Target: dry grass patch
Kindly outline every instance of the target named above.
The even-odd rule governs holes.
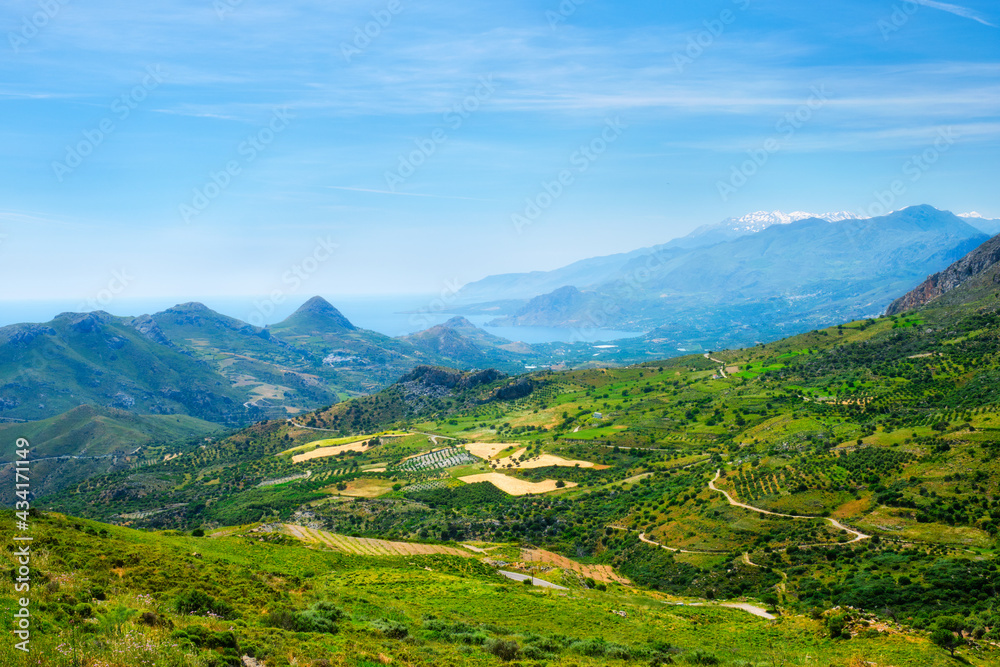
[[[541,494],[557,490],[557,480],[544,480],[540,482],[530,482],[507,476],[500,473],[492,472],[460,477],[460,480],[467,483],[488,482],[492,484],[509,495],[518,496],[533,494]],[[574,482],[565,482],[565,488],[571,488],[578,485]]]
[[[324,545],[334,550],[352,554],[372,556],[401,556],[442,554],[459,556],[468,558],[476,555],[465,550],[447,546],[392,541],[369,538],[351,537],[290,524],[283,524],[284,532],[305,542]]]
[[[561,457],[549,454],[544,454],[525,461],[515,460],[525,454],[526,449],[522,449],[509,456],[497,461],[497,465],[501,467],[506,467],[527,469],[556,466],[557,467],[570,467],[593,468],[596,466],[592,462],[579,460],[568,460]]]
[[[590,565],[582,564],[560,555],[540,549],[521,549],[521,559],[527,564],[551,564],[564,570],[576,572],[582,576],[607,583],[618,583],[626,585],[631,584],[629,580],[615,573],[611,567],[606,565]]]
[[[490,459],[494,457],[502,451],[511,447],[519,446],[519,443],[468,443],[462,446],[472,455],[483,459]]]
[[[346,483],[346,488],[342,490],[337,490],[335,485],[323,488],[323,492],[339,495],[354,497],[372,498],[380,496],[390,491],[392,487],[393,483],[388,480],[373,478],[359,478]]]
[[[361,440],[351,443],[340,445],[323,447],[319,447],[311,451],[295,455],[292,458],[293,463],[297,463],[314,459],[335,456],[347,452],[359,452],[365,450],[364,444],[367,440]]]

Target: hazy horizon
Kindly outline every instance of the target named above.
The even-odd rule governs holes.
[[[308,0],[265,6],[240,0],[174,0],[151,7],[11,0],[0,11],[8,30],[3,62],[4,153],[0,162],[0,299],[93,299],[123,272],[133,277],[118,296],[145,299],[170,294],[337,294],[437,293],[497,273],[552,269],[579,259],[662,243],[706,224],[758,210],[876,212],[927,203],[942,209],[1000,217],[997,188],[1000,15],[989,2],[840,3],[824,12],[786,0],[722,0],[670,7],[655,3],[525,0],[500,6],[353,0],[335,5]]]

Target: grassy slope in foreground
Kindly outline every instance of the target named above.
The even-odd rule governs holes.
[[[1,664],[58,667],[80,664],[120,667],[144,665],[238,665],[241,655],[252,655],[270,667],[294,665],[498,665],[505,650],[531,665],[661,665],[664,658],[687,663],[706,653],[718,659],[693,664],[807,664],[836,665],[949,665],[952,661],[924,638],[899,634],[844,642],[827,639],[819,622],[795,616],[770,623],[736,610],[666,605],[659,595],[631,590],[552,592],[507,582],[476,560],[440,556],[389,558],[350,556],[286,543],[287,538],[257,534],[199,538],[140,532],[52,514],[31,516],[34,537],[30,596],[32,614],[31,654],[19,655],[10,640],[0,644]],[[2,630],[10,637],[15,596],[9,589],[2,599]],[[5,568],[15,567],[14,555],[4,551]],[[11,526],[14,516],[3,511],[0,520]],[[972,664],[997,664],[973,657]]]

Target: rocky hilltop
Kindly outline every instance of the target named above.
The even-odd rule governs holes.
[[[895,315],[921,307],[998,266],[1000,262],[1000,234],[987,241],[964,257],[942,271],[932,275],[917,287],[908,293],[891,303],[886,312],[887,315]],[[1000,271],[996,271],[991,279],[995,283],[1000,283]]]

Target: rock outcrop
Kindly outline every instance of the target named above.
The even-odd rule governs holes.
[[[943,271],[932,275],[917,287],[891,304],[886,311],[886,315],[895,315],[921,307],[964,284],[970,280],[988,271],[1000,262],[1000,234],[990,239]],[[1000,271],[992,278],[995,283],[1000,283]]]

